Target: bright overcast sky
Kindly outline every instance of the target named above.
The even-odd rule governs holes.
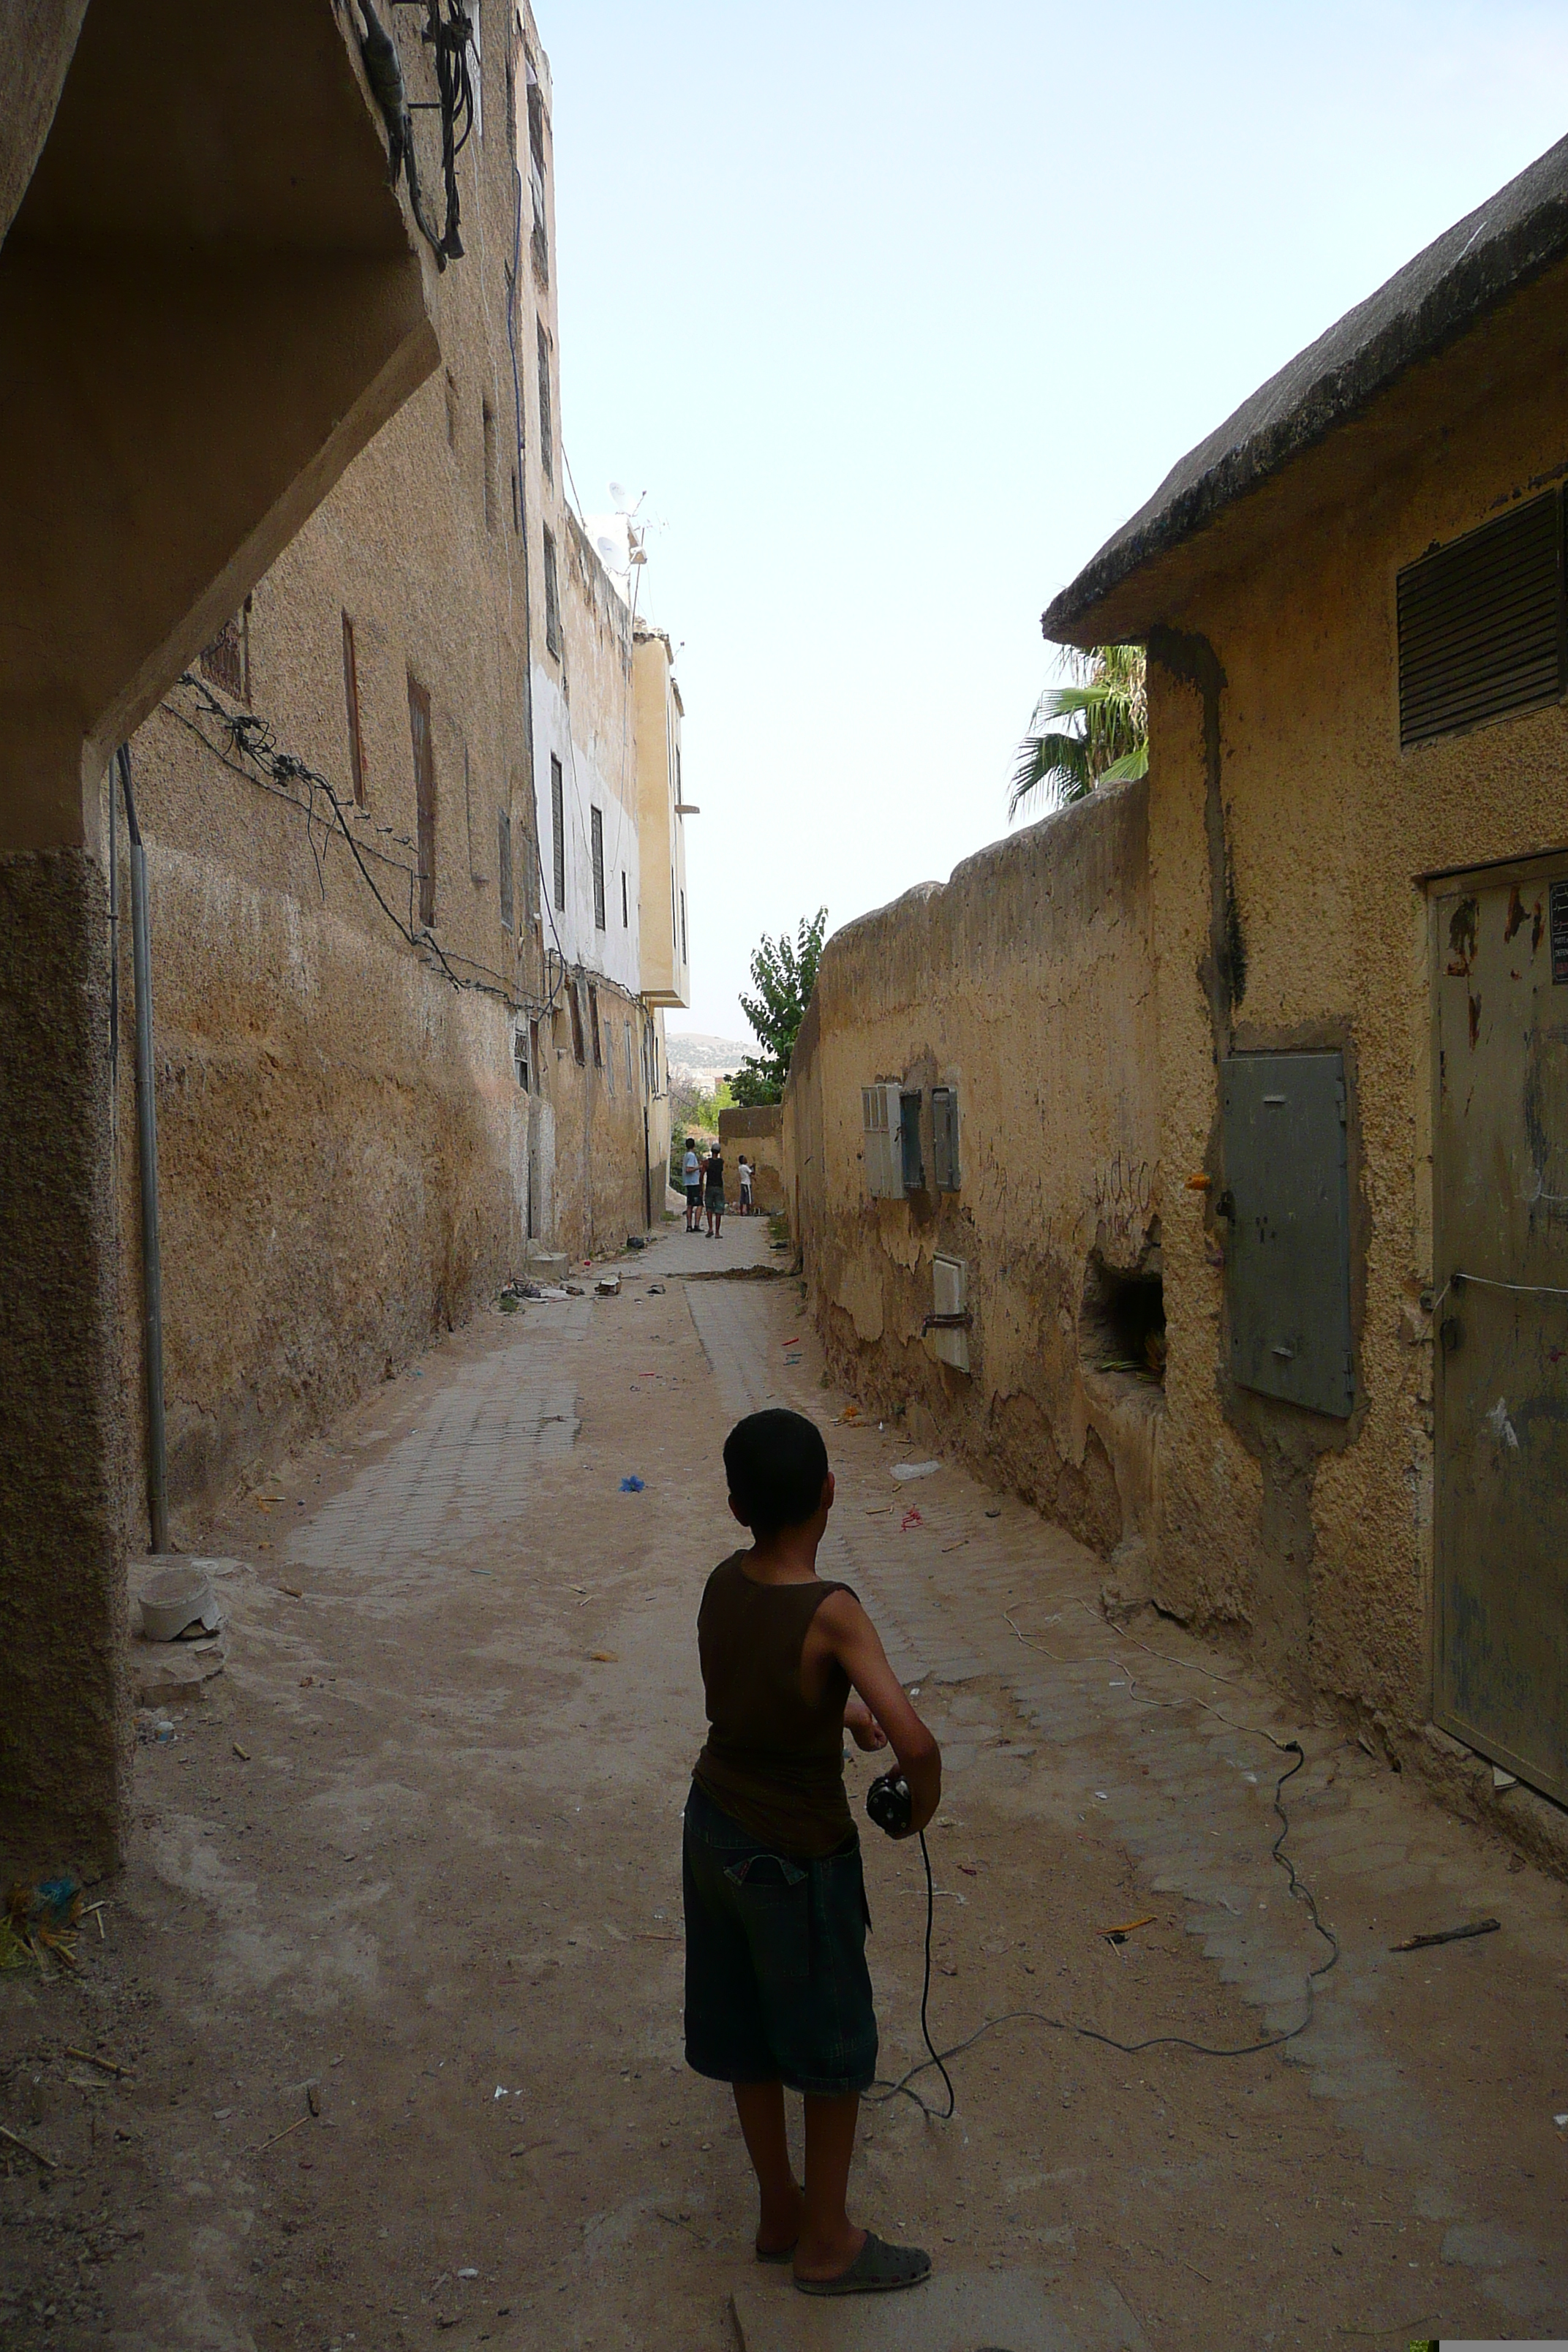
[[[584,509],[602,510],[611,478],[648,493],[643,608],[681,645],[689,857],[694,1002],[670,1029],[745,1034],[737,1000],[755,941],[826,903],[831,928],[952,866],[1004,829],[1011,757],[1051,665],[1037,625],[1045,604],[1188,449],[1296,351],[1568,129],[1568,19],[1548,5],[1318,0],[1313,7],[974,0],[957,11],[911,0],[807,0],[786,11],[746,0],[534,0],[552,67],[564,439]]]

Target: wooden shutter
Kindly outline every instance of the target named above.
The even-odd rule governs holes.
[[[553,482],[553,433],[550,346],[543,325],[536,322],[538,387],[539,440],[542,469],[547,480]]]
[[[565,837],[563,799],[563,773],[561,760],[552,753],[550,760],[551,782],[553,902],[557,910],[565,911]]]
[[[595,927],[600,930],[606,929],[606,917],[603,812],[595,805],[591,810],[591,851]]]
[[[547,529],[543,533],[543,569],[545,608],[545,637],[548,650],[559,659],[562,648],[558,574],[555,542],[552,534]]]
[[[512,825],[510,811],[502,806],[498,812],[498,852],[500,913],[502,926],[510,931],[514,928],[514,896],[512,854]]]
[[[214,639],[200,652],[199,666],[204,677],[247,707],[250,703],[248,624],[250,600],[247,596],[240,613],[225,624]]]
[[[355,803],[363,806],[365,799],[363,754],[357,677],[357,664],[353,625],[346,610],[342,610],[343,674],[352,784]]]
[[[418,921],[426,929],[434,925],[436,904],[436,789],[429,694],[411,674],[407,681],[416,802],[416,834],[418,877]]]
[[[1560,498],[1549,492],[1405,568],[1397,581],[1401,747],[1463,730],[1479,723],[1560,699],[1568,680]]]

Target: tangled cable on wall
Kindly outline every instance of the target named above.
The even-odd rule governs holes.
[[[423,7],[426,20],[420,37],[431,49],[438,95],[435,100],[409,100],[396,45],[378,16],[373,0],[356,0],[361,18],[360,49],[366,75],[387,131],[390,183],[395,188],[401,174],[406,177],[412,211],[419,229],[435,252],[438,269],[463,255],[456,161],[473,130],[475,109],[470,67],[475,37],[473,24],[458,0],[391,0],[391,5]],[[445,220],[439,232],[429,217],[420,183],[411,112],[427,109],[440,111]]]
[[[325,852],[332,838],[341,835],[370,892],[402,938],[456,989],[500,997],[513,1012],[523,1003],[502,973],[438,942],[429,931],[402,918],[380,887],[367,861],[373,859],[407,878],[410,893],[419,878],[419,864],[395,856],[384,844],[413,850],[413,841],[342,799],[331,782],[297,755],[280,747],[271,723],[254,712],[232,709],[195,673],[185,671],[177,682],[197,698],[195,717],[167,698],[161,709],[195,736],[233,773],[290,802],[303,815],[322,900],[326,897]],[[454,968],[459,964],[484,977],[468,978]]]

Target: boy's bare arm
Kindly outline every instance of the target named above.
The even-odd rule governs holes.
[[[859,1696],[852,1691],[844,1709],[843,1725],[862,1750],[874,1752],[889,1746],[887,1735],[869,1708]]]
[[[935,1738],[919,1716],[889,1664],[875,1627],[860,1602],[842,1590],[831,1595],[818,1610],[811,1630],[843,1667],[874,1720],[886,1734],[911,1793],[910,1835],[923,1828],[935,1814],[942,1794],[941,1751]]]

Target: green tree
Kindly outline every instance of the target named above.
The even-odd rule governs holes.
[[[1031,793],[1043,789],[1058,807],[1085,798],[1100,785],[1142,777],[1149,767],[1145,650],[1140,646],[1098,646],[1089,653],[1069,651],[1063,659],[1071,682],[1047,689],[1038,699],[1027,737],[1022,742],[1010,793],[1010,817]]]
[[[813,919],[802,919],[793,940],[786,932],[775,940],[765,935],[752,958],[751,970],[756,998],[741,997],[741,1004],[763,1050],[759,1055],[747,1055],[730,1082],[735,1104],[748,1108],[779,1103],[789,1071],[796,1036],[815,984],[826,929],[826,909],[823,907]]]

